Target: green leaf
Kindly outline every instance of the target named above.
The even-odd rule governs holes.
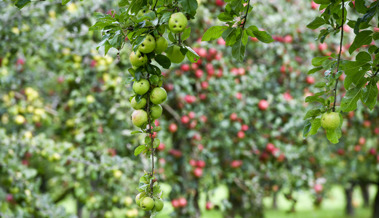
[[[332,143],[335,144],[339,142],[339,138],[341,137],[340,128],[338,128],[334,130],[327,129],[326,132],[327,139]]]
[[[341,110],[345,112],[347,112],[355,110],[357,107],[357,102],[361,97],[363,92],[362,87],[356,87],[347,91],[345,96],[344,97],[341,102]]]
[[[315,84],[315,87],[318,88],[322,88],[326,86],[326,83],[324,82],[319,82]]]
[[[163,68],[168,69],[170,68],[171,64],[171,62],[169,58],[164,55],[159,54],[155,56],[155,60],[156,60],[158,64],[160,64]]]
[[[365,0],[355,0],[355,8],[359,13],[363,14],[367,12],[367,7],[365,5]]]
[[[241,37],[232,47],[232,56],[239,61],[241,61],[242,62],[244,58],[246,46],[244,45],[243,44]]]
[[[141,145],[137,147],[134,152],[134,155],[137,156],[146,149],[146,146],[145,145]]]
[[[332,1],[330,0],[314,0],[315,3],[320,4],[328,4]]]
[[[325,105],[325,99],[322,98],[317,96],[308,96],[307,98],[306,96],[305,102],[309,103],[314,102],[318,102],[324,105]]]
[[[26,5],[32,1],[30,0],[17,0],[15,4],[15,6],[19,8],[20,9],[21,9]]]
[[[308,119],[309,118],[313,118],[319,116],[321,114],[321,110],[319,109],[315,109],[307,111],[306,115],[304,116],[304,120]]]
[[[183,46],[187,49],[186,56],[190,62],[195,63],[200,59],[200,57],[192,48],[188,46]]]
[[[197,11],[198,4],[197,0],[179,0],[179,1],[183,8],[185,12],[186,12],[192,16],[194,16],[196,13],[196,9]]]
[[[70,0],[62,0],[62,5],[66,5],[69,1],[70,3]]]
[[[307,25],[307,28],[312,29],[316,29],[321,26],[325,24],[326,24],[325,20],[320,17],[316,17],[312,22]]]
[[[329,58],[328,56],[324,56],[322,57],[316,57],[312,59],[312,65],[315,66],[320,66],[322,65],[324,61],[328,60]]]
[[[372,110],[376,104],[377,99],[378,95],[378,88],[375,82],[375,80],[372,80],[364,89],[364,91],[361,99],[364,104]]]
[[[189,27],[190,28],[186,28],[183,32],[181,38],[182,41],[184,41],[189,38],[191,32],[191,28]]]
[[[357,49],[364,45],[369,45],[372,41],[372,37],[373,31],[369,30],[364,30],[366,31],[362,31],[357,34],[352,44],[349,49],[349,53],[351,54],[352,53]]]
[[[155,139],[153,143],[153,147],[156,148],[159,146],[160,142],[160,140],[159,139]]]
[[[203,34],[202,41],[209,41],[220,38],[223,33],[229,27],[225,26],[214,26],[210,28]]]
[[[320,118],[316,118],[316,119],[309,121],[307,121],[307,122],[303,129],[303,137],[305,137],[316,134],[318,131],[318,130],[321,126],[321,120]]]
[[[142,131],[138,130],[136,131],[132,131],[131,133],[132,135],[136,134],[143,133]]]
[[[264,31],[260,31],[256,26],[249,26],[251,27],[247,28],[247,32],[251,37],[255,37],[260,41],[266,43],[270,43],[274,41],[271,35]]]
[[[310,74],[308,75],[313,74],[323,69],[323,68],[321,65],[320,67],[314,68],[310,70],[309,70],[307,74]]]

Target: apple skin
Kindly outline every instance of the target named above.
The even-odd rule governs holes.
[[[160,54],[166,50],[168,46],[168,44],[167,40],[163,37],[160,37],[156,39],[156,44],[154,52],[157,54]]]
[[[167,92],[161,87],[156,87],[158,88],[154,88],[151,92],[150,97],[151,102],[155,104],[160,104],[164,102],[167,98]]]
[[[143,110],[135,110],[132,114],[132,121],[135,126],[140,127],[141,127],[148,122],[148,118],[147,113]]]
[[[137,13],[137,18],[140,18],[146,16],[146,14],[151,13],[149,12],[153,12],[153,11],[149,9],[150,10],[143,9],[141,10]]]
[[[143,54],[139,51],[135,52],[134,51],[130,54],[129,58],[130,62],[133,66],[134,67],[138,68],[139,67],[145,65],[147,62],[147,56]]]
[[[154,50],[156,46],[156,42],[154,37],[150,34],[148,34],[145,38],[143,42],[140,45],[138,49],[141,52],[147,54],[145,53],[150,53]]]
[[[141,208],[146,211],[148,211],[152,209],[153,209],[154,205],[154,201],[153,199],[149,197],[146,197],[142,199],[140,203]]]
[[[144,79],[139,80],[141,81],[135,81],[133,84],[133,91],[138,94],[141,95],[145,95],[143,94],[147,93],[150,88],[150,84],[148,80]]]
[[[169,47],[166,52],[167,56],[173,64],[174,63],[181,63],[184,59],[185,57],[180,50],[180,47],[176,45],[172,45],[174,46]]]
[[[163,110],[161,106],[162,105],[153,105],[150,109],[151,113],[150,111],[150,114],[153,119],[158,119],[162,114]]]
[[[158,212],[162,210],[164,206],[164,202],[160,199],[156,199],[158,200],[155,200],[155,210]]]
[[[340,123],[340,118],[339,113],[335,112],[326,112],[328,113],[324,113],[321,118],[321,126],[325,129],[334,130],[339,127]]]
[[[179,12],[177,13],[172,14],[169,20],[169,29],[174,33],[180,33],[184,31],[188,23],[188,21],[186,17],[183,13]]]
[[[137,205],[140,206],[141,197],[141,193],[140,192],[137,196],[136,194],[135,200]]]
[[[137,102],[136,97],[133,97],[131,101],[131,104],[132,108],[136,110],[144,108],[147,102],[145,97],[144,99],[143,97],[140,101],[141,102]]]

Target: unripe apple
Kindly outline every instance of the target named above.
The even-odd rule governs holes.
[[[154,50],[156,46],[156,42],[154,37],[150,34],[148,34],[138,48],[139,51],[146,54],[146,53],[150,53],[150,52],[154,51]]]
[[[186,17],[183,13],[179,12],[177,13],[172,14],[170,18],[168,23],[169,27],[170,30],[174,33],[179,33],[184,31],[188,23],[188,21]]]
[[[137,18],[142,18],[142,17],[147,15],[145,14],[151,13],[149,12],[154,12],[152,10],[148,9],[149,10],[143,9],[141,10],[137,13]]]
[[[141,193],[140,193],[136,195],[135,200],[137,205],[140,206],[141,197]]]
[[[162,210],[164,206],[164,202],[160,199],[156,199],[154,205],[155,203],[155,210],[158,212]]]
[[[133,66],[137,68],[146,64],[147,62],[147,56],[140,52],[141,51],[134,52],[134,51],[130,54],[129,58],[130,62]]]
[[[121,178],[122,174],[123,173],[119,170],[114,170],[113,172],[113,176],[116,180],[117,179]]]
[[[185,57],[180,50],[180,47],[177,45],[173,45],[168,48],[166,52],[167,56],[170,60],[171,62],[176,63],[181,63],[184,59]]]
[[[146,211],[148,211],[152,209],[153,209],[154,205],[154,201],[153,199],[149,197],[146,197],[142,199],[140,203],[141,208]]]
[[[148,80],[144,79],[140,79],[139,81],[135,81],[133,84],[133,91],[138,94],[141,95],[143,95],[148,92],[150,88],[150,84]]]
[[[168,46],[168,44],[167,40],[163,37],[158,37],[156,40],[156,44],[154,52],[157,54],[160,54],[166,50]]]
[[[132,114],[132,122],[135,126],[140,127],[141,127],[147,123],[148,122],[148,118],[147,113],[143,110],[135,110]]]
[[[137,102],[136,97],[133,97],[131,101],[131,104],[132,108],[136,110],[144,108],[146,104],[147,103],[146,98],[141,98],[140,102]]]
[[[321,126],[325,129],[333,130],[339,127],[340,123],[340,117],[338,112],[326,112],[328,113],[324,113],[321,118]]]
[[[160,104],[164,102],[167,98],[167,92],[161,87],[156,87],[158,88],[154,88],[151,92],[150,97],[151,102],[155,104]]]
[[[150,109],[151,113],[150,111],[150,114],[153,119],[158,119],[162,114],[163,110],[161,106],[162,105],[153,105]]]

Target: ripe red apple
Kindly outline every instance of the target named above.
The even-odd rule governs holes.
[[[197,149],[198,147],[199,151],[201,151],[205,148],[204,147],[202,144],[198,144]]]
[[[311,3],[311,8],[313,9],[317,9],[318,5],[319,4],[316,4],[313,0]]]
[[[206,208],[205,206],[206,210],[211,210],[215,207],[214,206],[211,202],[207,202],[206,204]]]
[[[283,162],[285,159],[285,155],[284,154],[280,154],[277,158],[278,163],[279,162]]]
[[[345,153],[344,149],[341,148],[337,150],[337,154],[341,156],[343,156]]]
[[[315,81],[314,77],[310,76],[307,76],[306,79],[306,83],[310,84],[314,84],[315,82]]]
[[[204,48],[199,48],[197,52],[200,57],[205,58],[207,55],[207,50]]]
[[[215,3],[216,5],[221,7],[225,4],[223,0],[215,0]]]
[[[203,81],[202,83],[201,81],[201,85],[202,89],[208,89],[209,85],[207,81]]]
[[[230,164],[231,167],[234,168],[239,168],[243,163],[243,161],[241,160],[233,160]]]
[[[358,142],[359,142],[360,145],[364,145],[366,143],[366,139],[364,137],[360,137]]]
[[[233,121],[237,120],[238,117],[236,113],[233,113],[230,115],[230,119]]]
[[[178,208],[180,205],[178,200],[176,199],[175,199],[171,201],[171,203],[174,208]]]
[[[363,125],[365,128],[369,128],[371,126],[371,122],[369,120],[365,120],[363,123]]]
[[[201,78],[202,77],[204,73],[203,74],[203,70],[199,69],[198,68],[195,72],[195,76],[198,78]]]
[[[184,125],[185,124],[189,123],[190,119],[188,116],[185,115],[181,117],[181,121]]]
[[[321,51],[325,51],[327,48],[328,47],[326,43],[321,43],[318,45],[318,49]]]
[[[202,168],[195,168],[193,172],[194,176],[198,178],[200,178],[202,176],[203,172]]]
[[[225,45],[226,43],[224,39],[223,38],[219,38],[217,41],[218,44],[221,45]],[[223,0],[221,0],[221,1],[222,1]]]
[[[238,92],[237,92],[235,96],[238,100],[241,100],[242,98],[242,93]]]
[[[355,147],[354,145],[354,151],[359,152],[361,150],[361,146],[360,145],[356,145]]]
[[[175,149],[171,149],[169,152],[169,154],[175,157],[176,158],[180,158],[182,156],[182,152],[180,151]]]
[[[376,155],[376,149],[374,148],[370,148],[369,151],[370,154],[372,155]]]
[[[203,116],[200,116],[200,121],[204,123],[208,122],[207,121],[207,117],[205,115],[201,115]]]
[[[244,123],[241,127],[242,132],[243,131],[247,131],[249,128],[249,126],[245,124]]]
[[[206,165],[205,161],[203,160],[199,160],[196,162],[196,166],[200,168],[204,168]]]
[[[275,150],[275,145],[271,143],[268,143],[266,146],[266,151],[270,153],[273,153]]]
[[[165,144],[164,143],[160,143],[158,147],[157,146],[157,150],[162,151],[165,149]]]
[[[193,159],[190,159],[189,164],[194,167],[197,165],[197,161]]]
[[[283,42],[286,43],[292,43],[293,41],[293,37],[291,35],[287,35],[283,38]]]
[[[268,104],[267,100],[262,99],[264,100],[260,100],[258,104],[258,108],[263,111],[267,110],[269,106],[269,102]]]
[[[320,184],[315,184],[314,187],[314,191],[317,193],[321,193],[323,189],[323,186]]]
[[[185,207],[187,204],[187,200],[183,197],[182,197],[178,199],[179,205],[181,207]]]
[[[245,137],[245,133],[243,131],[239,131],[237,134],[237,137],[241,139],[243,139]]]
[[[190,66],[188,64],[185,64],[181,65],[181,70],[184,71],[189,71],[190,70]]]
[[[175,123],[171,123],[169,126],[169,130],[171,133],[175,133],[176,132],[178,128],[176,124]]]

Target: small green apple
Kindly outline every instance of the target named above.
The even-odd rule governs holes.
[[[174,46],[169,47],[166,52],[167,56],[170,60],[171,62],[176,63],[181,63],[184,59],[185,57],[180,50],[180,47],[176,45],[172,45]]]
[[[154,205],[155,203],[155,210],[158,212],[162,210],[164,206],[164,202],[160,199],[156,199]]]
[[[186,17],[183,13],[180,12],[172,14],[169,20],[169,29],[174,33],[179,33],[183,32],[186,27],[188,23],[188,21]]]
[[[138,94],[141,95],[145,95],[143,94],[147,93],[150,88],[150,84],[148,80],[144,79],[140,79],[139,81],[135,81],[133,84],[133,91]]]
[[[148,118],[147,113],[143,110],[135,110],[132,114],[132,122],[135,126],[140,127],[141,127],[147,123],[148,122]]]
[[[146,98],[141,98],[140,102],[137,102],[136,97],[133,97],[131,101],[131,104],[132,108],[137,110],[140,109],[144,108],[147,102]]]
[[[157,54],[160,54],[166,50],[168,46],[168,44],[167,40],[163,37],[158,37],[160,38],[156,39],[156,44],[154,52]]]
[[[146,211],[148,211],[152,209],[153,209],[154,205],[154,201],[153,199],[149,197],[146,197],[142,199],[140,203],[141,208]]]
[[[150,53],[150,52],[154,51],[154,50],[156,46],[156,42],[154,37],[150,34],[148,34],[145,38],[143,42],[140,45],[138,49],[141,52],[147,54],[145,53]]]
[[[163,110],[161,106],[162,105],[154,105],[150,108],[151,112],[150,114],[153,119],[158,119],[162,114]]]
[[[328,113],[324,113],[321,118],[321,126],[325,129],[333,130],[339,127],[340,123],[340,117],[338,112],[326,112]]]
[[[135,200],[137,205],[140,206],[141,197],[141,193],[140,192],[137,196],[136,194]]]
[[[157,87],[155,88],[151,91],[150,98],[151,102],[157,105],[163,103],[167,98],[167,94],[166,90],[161,87]]]
[[[134,52],[134,51],[130,54],[129,58],[130,62],[133,66],[138,68],[139,67],[145,65],[147,62],[147,56],[140,52],[141,51]]]
[[[149,10],[144,9],[140,10],[137,14],[137,18],[140,18],[146,16],[146,14],[153,12],[152,10],[148,9]],[[155,12],[154,15],[154,20],[156,16],[155,17]]]

